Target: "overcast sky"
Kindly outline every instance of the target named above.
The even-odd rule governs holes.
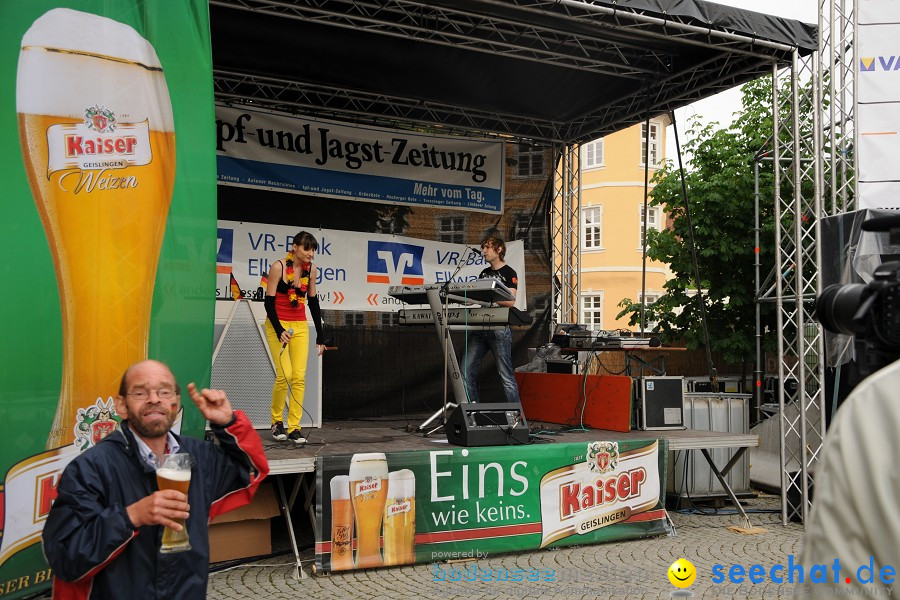
[[[734,112],[740,110],[740,93],[739,88],[734,88],[675,111],[682,145],[683,145],[686,128],[686,118],[695,114],[701,115],[704,122],[717,121],[723,126],[732,122]],[[818,17],[818,0],[717,0],[717,3],[798,20],[817,25]],[[676,160],[673,127],[668,127],[666,156],[674,161]]]

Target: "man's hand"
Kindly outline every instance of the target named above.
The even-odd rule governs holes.
[[[234,415],[234,412],[225,392],[222,390],[214,390],[208,389],[198,390],[195,384],[192,381],[187,387],[190,397],[201,413],[211,424],[219,426],[224,426],[230,423]]]
[[[134,527],[138,528],[145,525],[162,525],[178,531],[183,529],[182,525],[174,521],[174,519],[188,519],[190,507],[186,495],[176,490],[160,490],[126,507],[126,511]]]

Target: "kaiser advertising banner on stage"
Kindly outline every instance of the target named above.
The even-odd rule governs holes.
[[[321,457],[317,459],[317,521],[316,560],[318,569],[332,571],[482,557],[500,553],[648,537],[670,533],[664,502],[667,444],[662,440],[627,441],[471,448],[444,446],[434,450]]]
[[[318,240],[319,248],[313,260],[318,269],[316,285],[322,308],[332,310],[375,311],[395,311],[402,307],[403,302],[387,294],[391,285],[417,285],[474,280],[488,266],[477,248],[456,244],[437,242],[390,235],[307,228]],[[262,300],[261,279],[276,260],[283,259],[291,251],[293,237],[304,228],[220,220],[218,229],[217,282],[216,298],[231,299],[240,295],[249,299]],[[524,311],[527,306],[524,255],[524,243],[520,240],[508,242],[505,260],[518,274],[516,307]]]
[[[900,209],[900,188],[893,159],[900,151],[900,63],[900,54],[896,47],[896,40],[900,34],[900,4],[893,0],[864,0],[859,2],[858,23],[858,53],[856,74],[857,88],[857,111],[859,208],[886,209]]]
[[[212,235],[216,209],[213,102],[207,0],[31,0],[0,3],[0,123],[7,134],[0,143],[4,190],[0,245],[5,277],[22,285],[0,299],[0,365],[0,439],[4,440],[0,462],[0,596],[12,598],[39,593],[49,586],[51,575],[41,552],[40,537],[63,467],[115,429],[119,419],[113,401],[126,366],[149,356],[169,362],[180,381],[209,382],[212,347],[196,340],[212,340],[215,239]],[[203,423],[194,407],[184,411],[182,432],[202,435]]]
[[[503,212],[504,141],[429,135],[415,132],[341,123],[314,118],[239,108],[216,106],[216,121],[218,136],[218,182],[222,184],[369,202],[426,206],[497,213]]]

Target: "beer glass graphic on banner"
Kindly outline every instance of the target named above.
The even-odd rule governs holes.
[[[415,478],[414,473],[407,468],[389,473],[387,501],[385,506],[383,531],[384,547],[384,565],[392,565],[411,564],[415,562]]]
[[[331,479],[330,484],[332,510],[331,515],[332,530],[331,539],[331,570],[347,570],[353,568],[352,544],[353,538],[353,511],[350,496],[350,476],[336,476]]]
[[[380,549],[381,530],[388,485],[388,467],[384,453],[364,453],[353,455],[349,471],[350,487],[357,539],[356,568],[378,567],[383,565]]]
[[[183,453],[166,455],[156,471],[158,486],[160,490],[174,489],[187,495],[191,479],[191,458],[189,454]],[[191,549],[187,529],[186,520],[175,520],[183,527],[180,532],[165,526],[160,549],[160,553],[172,553],[185,551]]]
[[[172,194],[175,171],[175,142],[173,113],[162,67],[153,46],[130,27],[107,18],[69,9],[52,9],[37,19],[23,36],[18,64],[16,95],[20,144],[31,191],[52,253],[61,306],[63,358],[60,397],[46,446],[51,449],[73,443],[88,444],[76,429],[77,412],[114,395],[125,367],[147,357],[151,308],[156,272]]]

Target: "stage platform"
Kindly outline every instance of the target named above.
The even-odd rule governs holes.
[[[325,422],[321,428],[305,428],[302,432],[308,439],[306,446],[298,447],[290,442],[280,442],[273,439],[269,430],[259,430],[273,475],[315,472],[315,457],[344,454],[349,455],[359,452],[398,452],[416,450],[428,450],[448,446],[445,436],[439,432],[426,437],[413,430],[428,417],[428,414],[412,416],[407,420],[402,417]],[[579,430],[566,430],[564,426],[552,425],[557,434],[541,433],[535,443],[574,443],[578,442],[663,439],[667,441],[670,450],[698,450],[718,448],[746,448],[759,446],[759,435],[726,433],[697,430],[656,430],[652,431],[634,430],[626,433],[599,429]],[[544,423],[544,431],[551,431]]]
[[[443,433],[438,432],[426,437],[415,429],[430,415],[423,414],[404,417],[384,417],[362,420],[328,421],[320,428],[307,428],[302,431],[308,442],[303,446],[297,446],[290,442],[280,442],[273,439],[269,430],[259,430],[276,486],[283,515],[286,519],[295,558],[295,578],[306,577],[302,569],[296,534],[291,518],[291,511],[296,501],[300,500],[313,532],[316,533],[317,523],[315,511],[316,458],[339,455],[350,455],[360,452],[398,452],[452,448]],[[602,441],[647,440],[667,440],[669,450],[700,450],[750,528],[749,519],[724,478],[748,448],[759,446],[759,437],[754,434],[737,434],[685,429],[621,432],[597,429],[584,430],[563,426],[531,423],[533,431],[541,432],[531,436],[533,444],[572,443]],[[723,467],[716,466],[708,450],[716,448],[735,448],[736,452],[728,463]],[[293,479],[292,490],[287,490],[285,484],[289,479]]]

